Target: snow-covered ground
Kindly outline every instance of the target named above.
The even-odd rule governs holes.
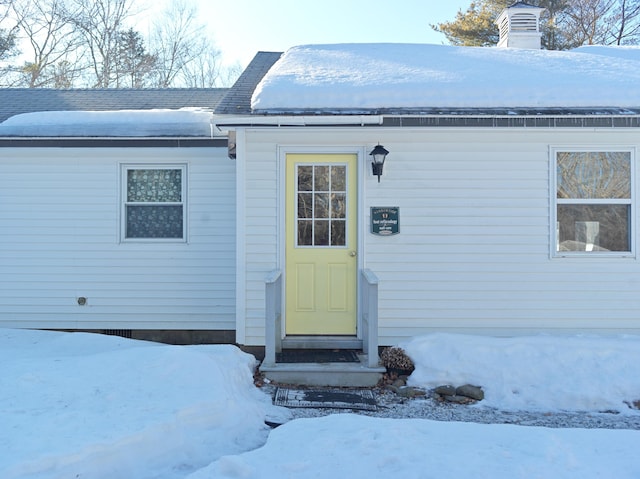
[[[104,478],[166,479],[247,478],[376,478],[383,477],[428,478],[479,477],[512,478],[552,477],[559,478],[640,478],[640,460],[637,453],[640,430],[570,429],[372,417],[348,413],[288,421],[289,411],[271,405],[271,398],[252,384],[255,359],[232,346],[170,346],[99,335],[36,331],[0,330],[0,477],[4,479],[31,478],[87,479]],[[627,418],[640,415],[631,405],[640,398],[640,378],[636,373],[640,358],[640,337],[537,337],[501,339],[472,336],[437,334],[417,338],[403,345],[418,365],[409,382],[427,387],[444,383],[474,383],[484,387],[486,400],[468,408],[469,412],[495,409],[536,411],[551,416],[567,409]],[[286,423],[271,431],[264,423],[265,419]]]

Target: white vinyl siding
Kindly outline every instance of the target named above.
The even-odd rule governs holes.
[[[368,157],[359,169],[364,181],[359,203],[361,247],[358,252],[360,266],[371,269],[379,278],[380,345],[391,345],[416,335],[437,331],[507,335],[565,331],[640,332],[638,278],[640,263],[633,257],[576,258],[572,261],[553,261],[550,207],[553,195],[549,154],[551,145],[581,144],[595,150],[614,145],[637,146],[637,132],[630,130],[523,129],[437,128],[342,128],[246,130],[246,171],[246,213],[241,219],[247,237],[239,239],[246,250],[241,285],[246,296],[241,308],[245,312],[247,344],[262,344],[264,331],[264,276],[272,269],[282,267],[278,239],[282,229],[279,221],[278,188],[282,187],[278,167],[278,147],[288,152],[361,147],[366,154],[379,142],[390,151],[379,184],[372,174]],[[383,237],[370,234],[370,207],[400,207],[400,234]]]
[[[242,170],[238,176],[238,183],[239,225],[238,249],[241,253],[238,259],[238,289],[242,291],[237,294],[243,301],[237,308],[238,327],[237,334],[239,343],[251,345],[264,345],[264,280],[267,273],[278,267],[278,233],[280,224],[278,218],[278,194],[277,187],[279,174],[276,148],[271,144],[258,142],[247,145],[241,142],[245,136],[240,133],[237,137],[239,154],[247,146],[252,150],[247,162],[238,165]],[[239,158],[239,162],[245,161]]]
[[[0,150],[0,294],[0,327],[92,329],[194,329],[233,330],[235,326],[235,182],[235,164],[226,157],[226,148],[7,148]],[[188,191],[189,242],[170,242],[120,243],[119,228],[121,203],[120,182],[122,162],[138,165],[174,165],[178,162],[188,165]],[[78,306],[77,297],[87,297],[86,306]]]

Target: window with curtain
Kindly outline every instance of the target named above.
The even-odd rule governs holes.
[[[162,239],[185,240],[185,166],[139,167],[126,166],[123,172],[123,180],[124,184],[123,193],[123,239]]]

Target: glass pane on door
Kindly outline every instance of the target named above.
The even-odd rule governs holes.
[[[346,165],[338,164],[316,164],[312,165],[296,165],[297,185],[296,197],[297,201],[296,234],[297,246],[336,247],[345,247],[347,243],[346,233],[347,203],[346,199],[347,171]]]

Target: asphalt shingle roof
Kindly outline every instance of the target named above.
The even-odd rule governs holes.
[[[246,115],[252,113],[251,106],[251,98],[254,91],[257,86],[269,70],[278,60],[282,54],[281,52],[258,52],[215,110],[216,114],[239,115]]]
[[[23,113],[50,111],[105,111],[128,110],[174,109],[187,108],[201,108],[213,111],[229,90],[225,88],[208,88],[204,89],[196,88],[174,89],[70,89],[66,90],[52,89],[41,89],[12,88],[8,89],[0,89],[0,123],[12,116]]]

